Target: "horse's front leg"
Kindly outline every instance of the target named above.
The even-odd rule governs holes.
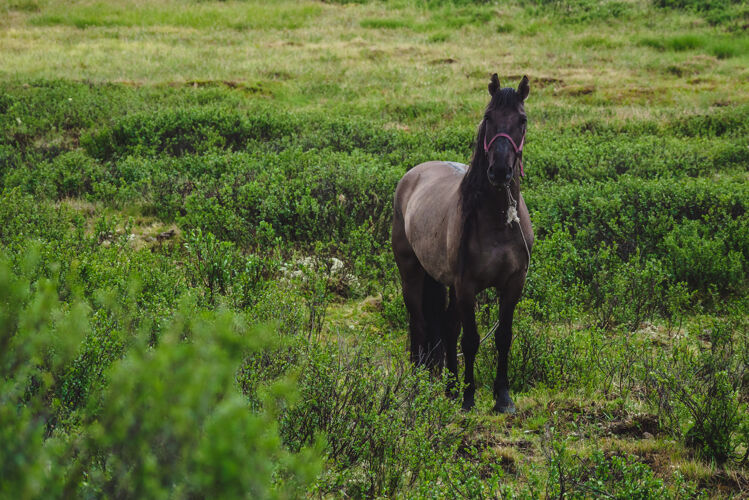
[[[475,358],[479,345],[479,337],[476,325],[475,316],[475,293],[471,290],[464,290],[456,289],[457,307],[463,330],[461,342],[465,363],[464,381],[465,385],[463,405],[462,406],[464,410],[470,410],[475,404],[475,396],[476,386],[474,376],[474,366]]]
[[[515,413],[515,408],[514,403],[510,396],[509,390],[508,367],[508,360],[512,337],[512,324],[514,311],[520,295],[519,291],[513,290],[507,290],[500,293],[499,325],[495,333],[495,341],[498,354],[497,372],[494,384],[494,392],[495,402],[494,411],[500,413]]]

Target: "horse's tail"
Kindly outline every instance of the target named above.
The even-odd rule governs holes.
[[[434,366],[441,366],[444,355],[444,347],[441,342],[442,336],[441,328],[445,325],[445,312],[447,308],[447,291],[445,286],[437,281],[427,274],[424,275],[423,298],[422,308],[426,324],[426,336],[427,364]]]

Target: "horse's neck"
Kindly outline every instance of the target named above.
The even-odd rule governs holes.
[[[484,157],[477,148],[468,171],[461,185],[460,194],[461,199],[458,203],[461,209],[469,209],[463,219],[467,225],[478,218],[495,221],[506,221],[508,209],[513,204],[519,204],[520,196],[518,173],[509,186],[512,199],[507,195],[507,189],[491,187],[486,179],[481,177],[488,166],[480,163]],[[468,203],[462,200],[462,196],[470,196],[472,201]]]
[[[510,186],[510,196],[507,189],[489,189],[484,193],[481,205],[486,209],[494,213],[506,216],[508,210],[512,205],[517,206],[520,198],[520,190],[517,180],[513,180]]]

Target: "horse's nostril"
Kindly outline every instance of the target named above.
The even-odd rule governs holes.
[[[505,180],[509,181],[512,177],[512,170],[507,170],[505,174]]]
[[[493,171],[490,170],[487,172],[489,180],[493,182],[495,179],[495,175]]]

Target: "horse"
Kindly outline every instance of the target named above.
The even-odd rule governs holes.
[[[395,191],[391,243],[401,280],[403,297],[409,316],[410,358],[413,363],[441,371],[444,362],[450,373],[449,393],[456,397],[454,387],[457,380],[457,342],[462,325],[461,347],[465,360],[463,410],[470,410],[475,404],[474,360],[480,343],[475,317],[475,299],[479,291],[495,286],[500,301],[498,326],[494,329],[497,352],[497,371],[494,383],[495,413],[515,413],[515,405],[510,395],[507,371],[514,310],[523,290],[534,240],[530,217],[519,186],[523,173],[522,154],[527,121],[523,105],[530,91],[528,78],[524,75],[517,89],[500,87],[499,77],[494,73],[488,86],[490,100],[478,129],[474,150],[469,166],[447,161],[430,161],[413,167],[400,180]]]

